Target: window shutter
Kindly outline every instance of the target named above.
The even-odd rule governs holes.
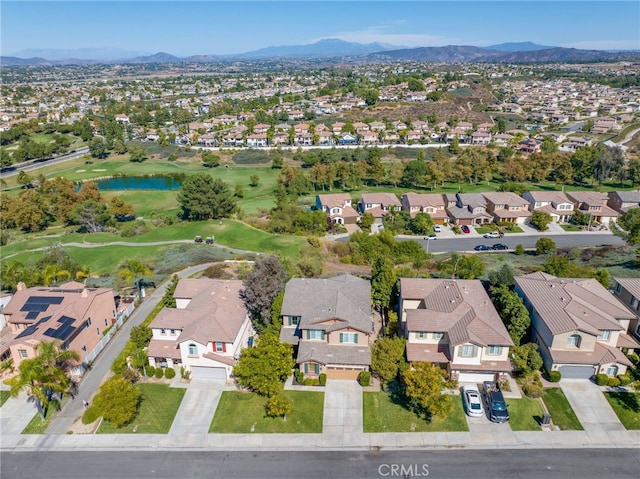
[[[306,339],[309,340],[310,338],[310,330],[306,330]]]
[[[315,366],[315,373],[318,374],[320,373],[320,366],[317,362],[314,366]]]
[[[308,363],[305,363],[304,366],[304,372],[307,373],[308,373]]]
[[[325,332],[326,331],[322,330],[321,335],[321,339],[324,340],[325,340]]]
[[[343,343],[344,341],[343,337],[344,333],[340,333],[339,337],[340,337],[339,341],[341,342],[339,343]]]
[[[224,342],[222,342],[222,352],[226,352],[226,343]]]
[[[355,340],[355,344],[359,343],[358,342],[358,334],[356,334],[358,333],[354,334]]]
[[[463,355],[463,346],[458,346],[457,348],[458,352],[457,350],[457,355],[458,357],[462,357]]]

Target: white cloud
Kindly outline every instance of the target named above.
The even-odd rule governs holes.
[[[560,46],[567,48],[603,50],[635,50],[640,49],[640,42],[637,40],[605,40],[601,41],[595,40],[590,40],[561,44]]]

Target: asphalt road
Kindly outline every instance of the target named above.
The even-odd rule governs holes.
[[[532,479],[637,479],[640,468],[640,449],[494,450],[319,452],[288,451],[284,452],[194,452],[184,451],[132,452],[128,451],[90,452],[38,452],[2,453],[0,475],[4,479],[44,478],[51,479],[98,478],[102,479],[119,478],[155,479],[198,478],[304,479],[373,478],[389,477],[414,478],[493,479],[497,478]]]
[[[569,233],[565,234],[557,234],[512,236],[508,235],[502,238],[496,239],[487,239],[480,237],[470,238],[464,237],[448,238],[432,240],[425,240],[420,237],[415,238],[427,251],[427,243],[429,243],[428,248],[428,253],[443,253],[452,252],[473,251],[477,245],[486,245],[490,246],[497,243],[501,243],[513,250],[517,244],[522,244],[525,249],[535,248],[535,244],[540,238],[544,237],[552,239],[558,248],[583,246],[622,245],[626,242],[620,237],[610,234],[586,233]],[[400,241],[409,240],[412,238],[399,238]]]
[[[81,157],[90,152],[88,147],[78,148],[74,153],[65,154],[44,162],[37,162],[29,161],[13,165],[16,169],[4,172],[0,174],[0,178],[7,178],[16,175],[21,171],[33,171],[44,167],[53,165]]]

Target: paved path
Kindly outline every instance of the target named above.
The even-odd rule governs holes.
[[[51,434],[66,434],[71,428],[75,420],[81,417],[84,411],[82,400],[90,401],[102,383],[111,373],[110,369],[114,359],[123,349],[130,336],[131,329],[135,326],[142,323],[153,310],[162,297],[170,281],[169,279],[162,284],[138,306],[109,343],[105,347],[93,363],[92,367],[85,374],[80,382],[77,397],[81,400],[66,401],[62,409],[52,421],[47,430]],[[176,274],[181,278],[187,277],[210,266],[212,262],[188,268]]]
[[[362,434],[363,430],[363,416],[362,401],[363,395],[362,388],[357,381],[347,380],[328,380],[325,389],[323,424],[323,434],[345,436],[351,434]]]
[[[600,388],[589,380],[581,379],[563,379],[558,383],[574,411],[578,419],[586,431],[603,432],[612,432],[625,431],[624,426],[620,422],[617,416],[609,404]]]
[[[186,391],[173,423],[169,432],[169,436],[176,438],[181,438],[186,435],[207,435],[216,410],[223,390],[225,385],[225,381],[204,380],[192,379],[186,387]]]
[[[6,434],[20,434],[31,420],[37,412],[34,402],[28,401],[26,392],[22,391],[17,397],[10,397],[0,408],[0,443],[4,448],[5,444],[4,438]]]

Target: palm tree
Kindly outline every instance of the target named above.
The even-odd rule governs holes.
[[[77,352],[69,350],[61,351],[59,342],[41,342],[36,347],[36,357],[22,361],[19,366],[19,374],[10,381],[10,395],[17,396],[21,390],[26,390],[30,400],[34,401],[41,419],[45,419],[44,411],[52,402],[58,405],[62,394],[70,391],[71,381],[67,373],[73,362],[81,359]]]
[[[153,277],[153,272],[150,267],[140,260],[136,259],[129,259],[120,266],[120,270],[118,272],[118,278],[124,281],[127,286],[132,284],[133,280],[137,277],[148,276]]]

